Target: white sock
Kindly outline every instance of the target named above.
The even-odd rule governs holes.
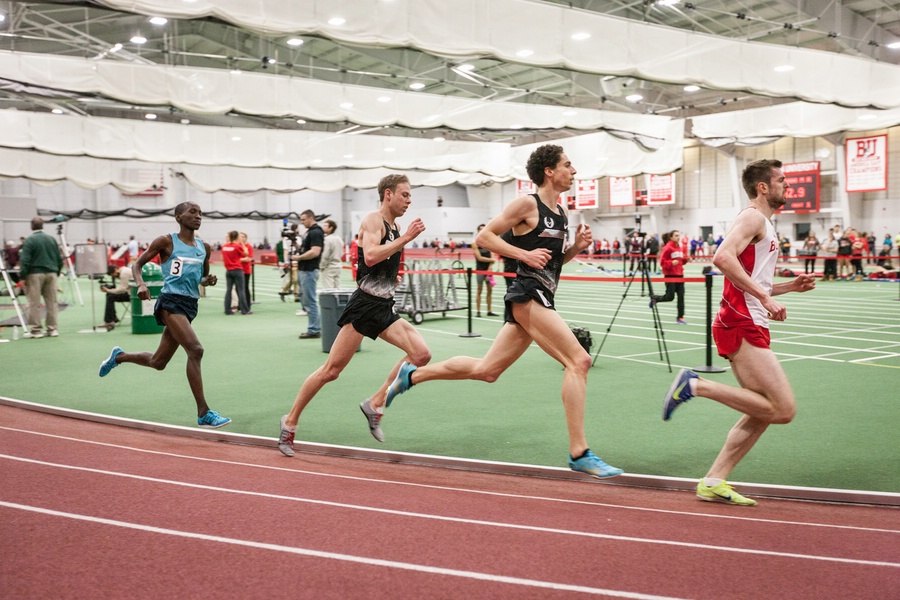
[[[704,484],[709,487],[714,487],[720,484],[725,480],[721,479],[704,477]]]
[[[689,390],[692,395],[696,395],[697,391],[697,385],[699,380],[697,378],[693,378],[691,379],[690,379],[688,384],[689,386]]]

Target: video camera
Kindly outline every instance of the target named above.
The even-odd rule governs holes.
[[[643,239],[647,236],[647,233],[641,231],[642,215],[636,213],[635,217],[635,221],[636,227],[632,232],[633,236],[635,234]]]

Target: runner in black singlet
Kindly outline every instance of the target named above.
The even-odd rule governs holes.
[[[493,382],[524,353],[533,341],[564,366],[562,395],[569,435],[569,467],[601,479],[621,474],[622,470],[611,466],[591,452],[585,439],[584,422],[587,376],[592,360],[573,333],[553,307],[553,299],[562,266],[592,243],[590,228],[586,225],[578,226],[573,245],[567,246],[568,222],[566,209],[558,204],[560,194],[571,188],[576,171],[560,146],[544,145],[534,151],[527,162],[527,173],[538,188],[537,194],[520,197],[509,204],[500,215],[491,220],[476,239],[477,245],[497,254],[518,260],[517,276],[505,297],[507,320],[484,358],[456,357],[430,366],[402,365],[383,402],[387,405],[413,385],[432,380],[452,380],[469,379]],[[510,244],[499,237],[511,229],[513,233]],[[371,404],[379,408],[382,400],[376,397]]]
[[[361,403],[360,408],[367,419],[370,432],[380,443],[384,439],[380,424],[382,411],[372,407],[371,398],[383,398],[389,384],[394,378],[401,364],[425,365],[431,360],[431,354],[423,338],[411,324],[399,318],[394,311],[393,291],[397,284],[401,250],[426,229],[419,218],[412,221],[405,234],[401,235],[395,219],[406,213],[411,201],[410,183],[405,175],[388,175],[379,182],[378,191],[381,204],[379,210],[369,213],[363,220],[359,234],[359,265],[357,275],[358,288],[351,297],[338,323],[341,328],[332,346],[325,364],[307,377],[297,395],[291,411],[281,419],[279,450],[287,456],[294,456],[293,442],[300,414],[322,387],[337,378],[353,357],[364,336],[382,339],[404,351],[404,359],[397,364],[376,393]]]

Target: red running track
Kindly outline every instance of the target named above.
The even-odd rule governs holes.
[[[0,406],[0,598],[470,598],[718,598],[897,598],[900,588],[900,508],[763,499],[755,509],[699,502],[691,493],[605,485],[594,480],[561,481],[303,454],[287,460],[275,450],[137,430]]]

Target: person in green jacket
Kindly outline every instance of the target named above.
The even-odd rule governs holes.
[[[28,306],[28,330],[23,337],[35,339],[45,337],[41,325],[41,300],[42,296],[46,307],[46,335],[53,337],[58,336],[58,314],[57,293],[58,277],[62,269],[63,259],[57,242],[43,231],[44,222],[41,217],[34,217],[31,222],[32,235],[24,241],[20,254],[20,277],[25,283]]]

